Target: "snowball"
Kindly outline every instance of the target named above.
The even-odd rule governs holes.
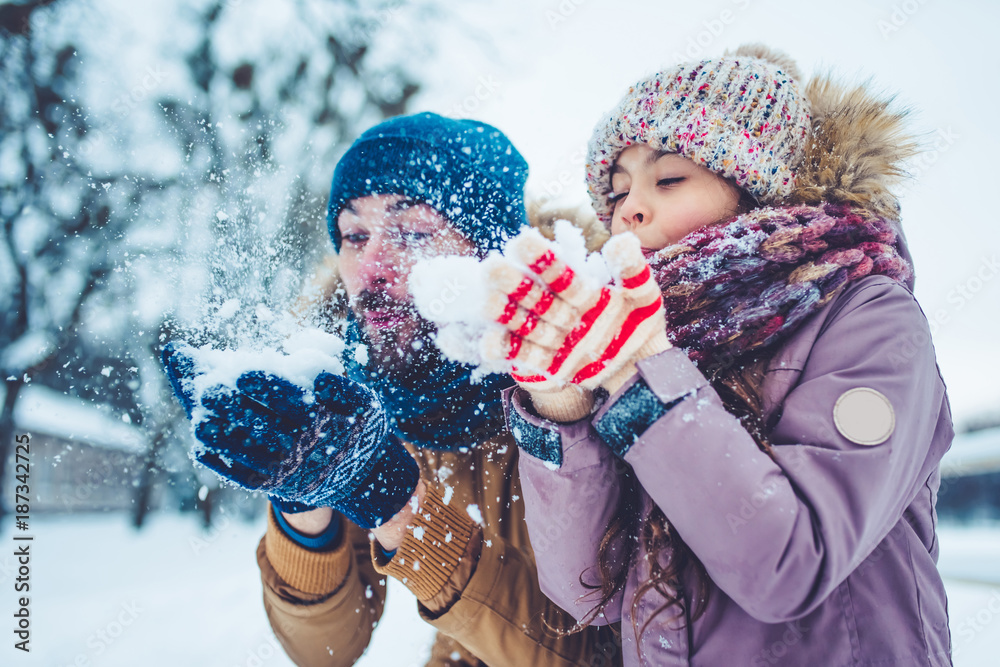
[[[285,340],[283,347],[289,354],[299,351],[316,351],[330,356],[337,357],[342,354],[345,346],[343,341],[337,336],[317,328],[304,328],[295,332]]]
[[[450,359],[463,363],[475,365],[481,365],[487,362],[481,356],[479,341],[483,333],[491,324],[483,323],[477,326],[461,323],[453,323],[440,326],[435,342],[440,350]]]
[[[438,326],[435,343],[445,356],[452,360],[477,367],[476,378],[491,373],[505,373],[511,370],[510,364],[483,350],[503,339],[504,327],[487,317],[485,307],[492,294],[486,260],[465,256],[444,256],[431,258],[417,262],[412,269],[409,285],[418,313]],[[588,287],[596,289],[610,282],[611,274],[600,252],[588,254],[583,232],[568,220],[557,220],[554,225],[555,241],[544,241],[560,260],[567,264]],[[527,267],[514,257],[511,247],[512,238],[505,246],[502,254],[523,272],[529,273]],[[536,229],[527,229],[516,238],[533,235],[542,238]],[[494,262],[498,253],[489,253],[488,260]]]
[[[582,231],[568,220],[557,220],[554,225],[555,239],[553,252],[557,257],[568,265],[581,278],[593,288],[598,288],[609,283],[611,275],[603,257],[600,253],[587,254],[586,241]]]
[[[414,297],[417,309],[422,316],[439,324],[455,322],[478,323],[484,319],[482,308],[486,298],[486,285],[481,265],[476,258],[460,256],[433,257],[419,262],[413,268],[409,281],[409,288]]]

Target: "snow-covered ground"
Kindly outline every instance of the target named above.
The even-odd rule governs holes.
[[[31,601],[32,632],[30,656],[14,649],[9,629],[3,633],[8,639],[0,649],[0,664],[48,667],[280,667],[292,665],[272,634],[264,612],[255,552],[264,525],[221,520],[218,527],[205,532],[193,516],[156,515],[140,533],[132,530],[123,516],[77,516],[32,520]],[[428,654],[433,631],[417,617],[414,598],[402,585],[391,580],[387,607],[371,649],[358,665],[422,665]],[[11,620],[15,603],[13,581],[17,575],[10,530],[0,535],[0,617]]]
[[[0,650],[0,664],[46,667],[276,667],[292,665],[278,646],[264,616],[254,551],[264,526],[223,520],[217,529],[202,531],[193,516],[155,515],[144,531],[134,532],[121,515],[95,516],[80,515],[32,520],[31,572],[31,654],[15,651],[10,629]],[[948,587],[956,667],[992,667],[1000,654],[1000,525],[968,528],[945,527],[940,530],[942,571]],[[369,651],[359,664],[363,667],[421,665],[427,657],[432,629],[418,619],[413,598],[402,586],[391,580],[388,604]],[[11,620],[15,603],[13,586],[16,575],[12,536],[8,529],[0,537],[0,617]]]

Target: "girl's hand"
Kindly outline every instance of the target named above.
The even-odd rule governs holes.
[[[490,290],[487,307],[490,315],[505,328],[489,334],[483,345],[484,354],[495,361],[506,360],[513,364],[513,378],[530,392],[537,408],[569,393],[602,386],[612,393],[636,372],[635,362],[671,347],[665,332],[665,320],[661,294],[643,254],[638,239],[630,233],[614,236],[601,251],[614,279],[612,284],[593,287],[554,255],[552,244],[532,229],[513,239],[507,247],[507,256],[487,259]],[[525,273],[518,265],[529,267]]]

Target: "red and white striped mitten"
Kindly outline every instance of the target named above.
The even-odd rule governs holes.
[[[531,393],[534,406],[542,416],[559,421],[570,421],[585,416],[591,408],[590,391],[601,385],[612,393],[636,372],[635,362],[672,347],[667,339],[661,293],[642,252],[638,238],[628,232],[611,238],[601,251],[614,283],[595,286],[555,256],[552,244],[533,229],[521,233],[506,246],[506,256],[493,256],[487,260],[489,295],[487,301],[487,314],[505,327],[488,333],[481,349],[485,357],[497,361],[506,360],[513,365],[512,377]],[[526,274],[519,264],[529,268]]]

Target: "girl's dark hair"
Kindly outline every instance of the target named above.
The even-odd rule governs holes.
[[[745,189],[741,188],[730,182],[730,185],[739,191],[739,198],[735,215],[742,215],[762,206],[757,200],[755,196]]]
[[[688,614],[693,622],[704,613],[709,591],[707,572],[700,561],[670,524],[660,508],[655,506],[645,519],[641,521],[641,498],[640,485],[630,466],[622,462],[619,476],[620,492],[617,509],[599,545],[597,571],[599,583],[585,581],[586,572],[580,575],[580,583],[585,587],[600,591],[598,605],[572,631],[583,627],[593,620],[616,594],[623,590],[630,570],[638,557],[640,543],[649,560],[650,578],[639,585],[632,602],[632,618],[635,625],[638,601],[650,590],[655,590],[666,600],[641,628],[635,627],[636,637],[640,636],[654,616],[671,607],[678,607],[669,620],[682,619]],[[770,455],[771,451],[761,417],[760,387],[769,355],[744,359],[714,373],[709,380],[728,412],[738,418],[761,450]],[[666,565],[661,563],[660,554],[669,553]]]
[[[629,464],[620,461],[619,479],[620,493],[616,511],[599,545],[596,584],[585,580],[590,571],[582,573],[579,580],[584,587],[599,591],[599,602],[577,625],[563,632],[575,632],[592,622],[616,594],[624,590],[628,575],[638,556],[640,544],[649,561],[650,577],[639,585],[632,602],[632,616],[636,636],[640,637],[653,617],[674,606],[677,610],[667,622],[688,617],[693,622],[705,612],[709,591],[709,579],[703,564],[671,525],[660,508],[654,505],[650,513],[642,520],[641,486]],[[765,435],[760,390],[770,352],[756,352],[705,372],[727,411],[739,420],[761,450],[770,455],[771,449]],[[640,599],[651,590],[655,590],[666,600],[640,629],[637,625],[637,607]],[[739,187],[740,195],[734,215],[741,215],[761,206],[750,193]],[[659,556],[670,554],[664,566]],[[637,642],[642,662],[641,642]]]

